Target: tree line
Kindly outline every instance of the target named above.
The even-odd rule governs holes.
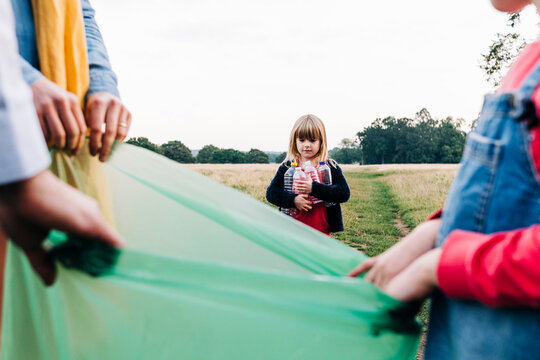
[[[462,119],[455,120],[451,117],[440,119],[434,119],[426,109],[422,109],[415,115],[414,119],[389,117],[377,119],[361,131],[357,133],[355,139],[343,139],[340,144],[329,152],[329,156],[340,163],[347,164],[355,163],[364,164],[409,163],[455,163],[459,162],[464,146],[466,133],[460,127],[464,124]],[[212,145],[206,145],[197,152],[193,152],[179,140],[170,141],[161,145],[154,144],[144,137],[129,138],[127,143],[148,149],[181,163],[281,163],[284,159],[287,153],[267,153],[258,149],[252,149],[247,152],[229,148],[225,149]]]
[[[435,120],[425,108],[417,112],[414,119],[389,117],[376,119],[368,127],[357,133],[355,139],[343,139],[339,146],[330,151],[330,157],[341,163],[348,164],[352,163],[369,164],[404,163],[456,163],[460,161],[461,156],[465,142],[466,133],[462,130],[463,119],[455,120],[451,117]]]
[[[252,149],[247,152],[243,152],[233,149],[225,149],[217,147],[213,145],[206,145],[194,156],[191,150],[184,144],[180,141],[176,140],[160,145],[154,144],[145,137],[130,138],[126,143],[145,148],[165,156],[170,159],[182,163],[269,163],[272,156],[258,149]]]

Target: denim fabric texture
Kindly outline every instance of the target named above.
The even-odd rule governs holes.
[[[44,76],[37,70],[40,66],[36,43],[34,21],[32,9],[31,0],[11,0],[15,21],[15,27],[20,57],[21,66],[24,80],[30,85]]]
[[[530,97],[540,81],[540,64],[537,65],[517,92],[487,95],[475,130],[468,135],[460,169],[452,185],[443,210],[441,230],[438,235],[437,246],[441,246],[450,232],[456,229],[473,231],[488,234],[528,227],[540,222],[540,187],[530,152],[530,138],[527,123],[537,119],[535,108],[530,106]],[[491,308],[475,301],[450,299],[439,292],[432,297],[425,360],[438,359],[479,359],[502,360],[539,358],[540,354],[540,310],[527,308]]]
[[[103,40],[95,19],[95,12],[88,0],[81,0],[86,36],[90,76],[90,83],[86,98],[95,93],[100,92],[107,92],[119,96],[117,85],[117,78],[111,67],[106,49],[104,45]],[[30,85],[44,76],[39,71],[39,60],[36,42],[34,22],[31,0],[11,0],[16,23],[16,32],[19,49],[22,70],[25,81]]]

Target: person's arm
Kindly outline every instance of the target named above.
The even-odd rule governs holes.
[[[298,194],[292,194],[284,190],[284,175],[287,170],[287,168],[283,163],[278,169],[275,175],[270,184],[267,188],[266,193],[266,199],[271,203],[282,208],[293,208],[296,206],[294,200]]]
[[[365,279],[384,289],[393,279],[400,275],[416,261],[431,250],[434,246],[441,222],[440,219],[425,221],[418,226],[409,234],[390,248],[381,254],[366,260],[350,272],[349,276],[353,277],[366,274]]]
[[[348,201],[350,196],[350,191],[349,187],[340,167],[336,163],[335,166],[331,165],[330,166],[332,178],[332,184],[328,185],[317,182],[312,182],[311,187],[312,187],[310,195],[314,196],[318,199],[323,200],[329,202],[338,203],[342,203]]]
[[[432,250],[418,259],[382,289],[390,295],[404,301],[409,301],[424,298],[437,286],[450,298],[473,299],[491,306],[517,306],[540,307],[540,268],[538,264],[540,257],[540,224],[531,227],[507,232],[501,232],[487,235],[473,232],[458,230],[451,232],[442,248]]]
[[[24,180],[0,186],[0,219],[2,228],[14,243],[23,250],[34,270],[46,285],[50,285],[54,283],[56,276],[56,268],[49,255],[42,247],[43,241],[51,229],[56,229],[80,237],[89,241],[101,241],[116,247],[124,246],[124,241],[105,221],[100,211],[96,201],[70,186],[62,182],[50,172],[45,170],[36,175]]]
[[[81,0],[87,42],[90,78],[90,84],[86,97],[85,116],[87,124],[90,129],[90,154],[99,156],[100,161],[106,160],[115,140],[123,141],[127,135],[131,124],[131,114],[120,98],[117,86],[117,78],[112,69],[100,30],[95,20],[95,12],[88,0]],[[105,123],[105,133],[101,130]]]
[[[95,11],[88,0],[81,0],[86,37],[88,56],[90,79],[90,84],[86,96],[86,100],[95,93],[104,92],[111,94],[119,98],[120,96],[118,90],[117,77],[112,69],[107,51],[100,31],[95,19]]]
[[[440,288],[448,297],[476,299],[490,306],[523,306],[540,307],[540,224],[528,228],[486,235],[472,232],[456,230],[449,235],[444,245],[437,271],[437,276]]]
[[[30,91],[22,77],[15,39],[13,14],[8,0],[0,0],[0,43],[2,47],[0,54],[0,220],[3,230],[17,246],[23,250],[33,268],[47,286],[55,281],[56,271],[48,253],[40,246],[50,229],[55,229],[77,235],[90,240],[106,242],[115,246],[122,246],[124,242],[106,223],[99,211],[96,201],[63,183],[46,169],[50,161],[44,140],[39,130]]]

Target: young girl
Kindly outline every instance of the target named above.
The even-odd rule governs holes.
[[[460,168],[447,199],[443,211],[422,224],[409,235],[386,252],[363,263],[352,272],[352,276],[367,272],[365,279],[379,286],[389,294],[404,301],[422,299],[435,290],[431,303],[425,359],[516,359],[537,358],[540,353],[540,248],[540,138],[538,122],[540,111],[540,41],[536,41],[525,48],[512,66],[502,82],[498,93],[487,96],[476,128],[468,137]],[[514,14],[530,3],[540,9],[540,0],[490,0],[496,9]]]
[[[295,123],[291,132],[287,157],[278,169],[266,192],[266,197],[269,202],[282,208],[296,208],[296,219],[326,234],[333,232],[344,231],[340,203],[345,202],[349,199],[350,193],[349,188],[340,168],[334,160],[328,161],[326,134],[323,122],[314,115],[309,114],[301,117]],[[327,161],[331,170],[332,185],[326,185],[309,179],[295,181],[294,187],[300,194],[286,192],[284,188],[284,175],[294,161],[300,167],[304,167],[309,160],[314,167],[318,165],[320,161]],[[310,196],[324,201],[315,204],[310,200]],[[327,208],[325,202],[334,204]]]

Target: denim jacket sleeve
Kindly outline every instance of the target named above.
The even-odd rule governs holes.
[[[111,67],[106,49],[98,26],[95,20],[95,11],[88,0],[81,0],[86,35],[86,39],[88,50],[88,54],[90,78],[90,82],[89,89],[86,95],[86,100],[91,95],[98,92],[107,92],[119,97],[119,93],[117,87],[117,78]]]
[[[20,55],[19,56],[19,63],[21,64],[21,68],[24,80],[30,86],[34,84],[37,81],[44,77],[42,73],[31,65],[31,64]]]

